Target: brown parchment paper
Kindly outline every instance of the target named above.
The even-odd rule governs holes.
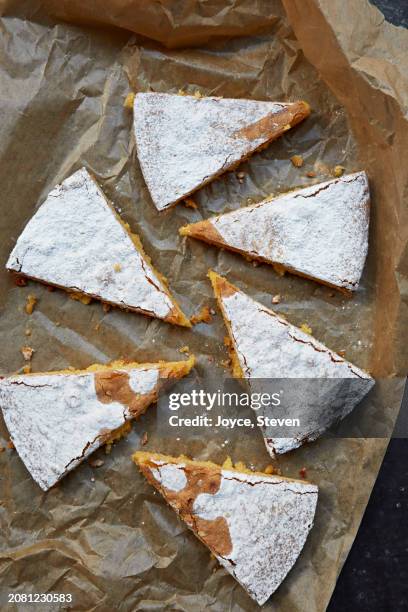
[[[0,104],[1,269],[20,232],[53,185],[83,164],[94,173],[124,219],[140,234],[146,250],[189,315],[213,301],[206,273],[212,266],[268,306],[276,292],[284,297],[276,308],[296,324],[309,323],[315,336],[379,378],[405,374],[408,276],[406,198],[408,192],[407,145],[407,32],[384,23],[379,12],[363,1],[309,0],[211,2],[168,0],[155,3],[126,0],[61,1],[31,2],[3,0],[0,4]],[[92,456],[105,462],[98,470],[86,462],[45,495],[40,491],[13,450],[0,453],[0,590],[3,597],[6,592],[71,592],[74,610],[232,610],[253,611],[256,606],[239,585],[211,559],[207,551],[139,475],[129,458],[147,430],[149,449],[223,461],[228,454],[261,469],[270,462],[259,436],[242,441],[239,448],[227,439],[191,443],[186,439],[158,440],[153,406],[125,439],[116,444],[108,456],[102,449]],[[367,169],[372,191],[372,218],[369,255],[360,291],[351,299],[294,276],[278,277],[269,266],[254,266],[242,258],[177,236],[179,226],[295,187],[326,179],[337,163],[349,170]],[[158,215],[142,179],[131,134],[132,114],[122,106],[129,90],[163,90],[276,100],[306,99],[314,110],[310,118],[239,169],[246,173],[242,184],[232,172],[196,194],[197,211],[180,206]],[[35,283],[17,288],[5,271],[0,272],[0,374],[15,372],[24,365],[19,347],[28,344],[34,348],[34,372],[108,361],[120,357],[142,360],[183,358],[178,349],[187,344],[199,359],[195,374],[201,379],[222,368],[224,327],[218,314],[211,325],[200,324],[190,331],[115,309],[105,314],[100,304],[83,305]],[[281,472],[294,477],[306,465],[308,478],[320,486],[316,523],[298,563],[264,609],[284,611],[324,610],[355,535],[388,442],[385,438],[376,440],[342,439],[321,440],[279,460]],[[377,384],[375,417],[389,436],[399,405],[399,392],[385,406],[383,384]],[[38,305],[30,317],[23,312],[28,293],[37,295]],[[304,156],[305,166],[296,170],[288,159],[295,153]],[[9,434],[2,423],[0,443],[5,446]],[[24,609],[24,605],[10,606],[1,601],[6,610]],[[316,180],[305,176],[315,170]]]

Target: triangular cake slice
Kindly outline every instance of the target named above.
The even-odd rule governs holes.
[[[161,93],[137,93],[134,100],[134,125],[137,153],[143,175],[157,210],[162,210],[174,204],[239,164],[256,151],[267,145],[310,114],[310,107],[304,102],[286,103],[210,97],[185,96]]]
[[[358,172],[323,183],[294,191],[276,198],[269,198],[259,203],[180,228],[181,235],[193,237],[214,245],[232,250],[250,258],[272,264],[298,275],[306,277],[347,292],[356,290],[361,277],[368,249],[369,203],[369,188],[366,172]]]
[[[300,554],[313,523],[318,494],[318,487],[310,483],[257,472],[222,467],[210,462],[193,461],[183,457],[177,458],[138,451],[133,457],[145,477],[155,487],[195,534],[210,550],[227,570],[247,591],[252,598],[262,605],[280,585]]]
[[[271,435],[271,428],[264,428],[264,436],[269,452],[273,455],[293,450],[305,442],[314,440],[329,428],[350,413],[374,385],[374,380],[365,372],[343,358],[301,329],[291,324],[287,320],[256,301],[211,270],[209,276],[230,337],[234,375],[248,380],[251,387],[257,390],[277,390],[274,381],[279,381],[279,386],[285,390],[281,405],[266,412],[272,417],[282,417],[299,420],[299,426],[295,421],[287,437]]]
[[[99,299],[110,304],[156,317],[175,324],[190,327],[190,323],[171,296],[160,275],[152,266],[141,246],[138,236],[131,233],[108,202],[102,191],[86,169],[82,168],[54,188],[29,222],[18,239],[6,265],[7,269],[42,282],[65,289],[72,293]]]
[[[35,374],[11,376],[0,381],[0,406],[13,443],[30,474],[43,490],[47,490],[102,445],[118,438],[130,428],[129,421],[142,415],[151,403],[155,402],[161,389],[166,385],[176,381],[189,373],[194,364],[194,357],[178,362],[164,362],[140,364],[134,363],[114,362],[108,366],[94,365],[85,370],[50,372]]]

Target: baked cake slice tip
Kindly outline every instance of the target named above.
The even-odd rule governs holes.
[[[158,210],[162,210],[176,203],[248,158],[251,154],[267,145],[311,114],[309,104],[301,101],[289,103],[207,97],[186,96],[151,92],[136,94],[134,101],[134,126],[137,154],[143,175],[153,201]]]
[[[11,376],[0,380],[0,405],[12,442],[30,474],[45,492],[102,445],[120,438],[130,430],[130,421],[144,413],[150,404],[156,401],[160,390],[188,374],[194,364],[194,357],[184,361],[140,364],[136,363],[114,362],[109,365],[93,365],[85,370],[48,372],[33,374]]]
[[[269,408],[269,416],[299,420],[299,426],[294,426],[287,437],[274,437],[271,428],[263,428],[265,441],[271,456],[293,450],[305,442],[314,440],[352,411],[376,383],[370,375],[331,350],[312,336],[255,300],[213,271],[209,271],[209,277],[229,335],[234,376],[247,379],[249,385],[253,390],[276,391],[276,382],[285,390],[280,408]]]
[[[369,187],[366,172],[358,172],[323,183],[296,190],[274,198],[268,198],[256,204],[249,206],[180,228],[180,234],[198,239],[216,246],[229,249],[250,258],[271,264],[295,274],[309,278],[348,293],[358,288],[368,250],[369,208]]]
[[[259,605],[264,604],[279,586],[293,566],[301,552],[313,523],[318,495],[318,487],[305,481],[292,480],[278,476],[221,466],[208,462],[193,461],[184,457],[177,458],[146,452],[136,452],[133,459],[150,484],[154,486],[194,533],[210,550],[221,564],[246,590]]]
[[[143,251],[139,237],[131,233],[128,227],[120,218],[88,171],[83,167],[54,188],[25,227],[7,261],[6,268],[19,274],[66,290],[84,301],[95,298],[116,306],[141,313],[183,326],[190,327],[190,323],[170,294],[162,277],[152,266],[148,257]]]

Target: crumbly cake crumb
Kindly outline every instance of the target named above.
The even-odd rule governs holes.
[[[304,162],[303,157],[300,155],[294,155],[290,158],[292,163],[296,168],[299,168],[303,166]]]
[[[22,346],[20,350],[22,354],[25,361],[30,361],[32,358],[34,352],[35,352],[33,348],[29,346]]]
[[[199,208],[193,198],[189,197],[184,199],[184,203],[187,208],[195,209]]]
[[[192,325],[195,325],[201,323],[207,323],[207,324],[211,323],[212,319],[211,311],[209,306],[203,306],[199,312],[198,314],[192,316],[190,320]]]
[[[25,310],[26,314],[31,315],[33,312],[38,301],[35,295],[31,294],[30,293],[27,297],[26,301]]]

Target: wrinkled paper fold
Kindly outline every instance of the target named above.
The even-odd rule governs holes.
[[[154,264],[167,276],[171,291],[189,316],[208,304],[216,309],[206,271],[213,267],[269,307],[274,294],[283,297],[275,309],[297,325],[307,322],[316,338],[379,378],[406,371],[407,283],[407,220],[402,199],[408,188],[406,157],[408,85],[402,62],[408,45],[408,33],[383,22],[380,13],[365,1],[315,0],[254,1],[236,0],[232,3],[171,0],[155,3],[115,0],[29,2],[4,0],[0,4],[2,30],[0,80],[2,115],[0,149],[0,181],[2,193],[0,300],[1,375],[16,372],[25,364],[19,349],[27,344],[34,348],[33,371],[81,367],[122,357],[144,361],[181,358],[179,349],[186,346],[198,356],[197,378],[204,381],[227,357],[222,338],[227,334],[218,311],[210,325],[201,324],[189,331],[115,309],[106,313],[98,302],[87,306],[33,282],[18,288],[3,266],[21,230],[54,185],[83,165],[93,173],[120,214],[137,231]],[[70,592],[82,609],[122,609],[239,610],[252,611],[254,604],[141,478],[129,457],[148,431],[147,449],[223,462],[227,455],[262,469],[270,462],[261,437],[247,436],[239,448],[223,436],[208,440],[159,439],[153,407],[108,456],[101,450],[94,454],[104,465],[83,464],[44,496],[12,449],[0,454],[2,515],[1,580],[4,591],[18,589],[24,592]],[[329,179],[336,164],[349,171],[367,170],[373,198],[368,258],[359,292],[351,299],[309,281],[288,275],[280,277],[267,265],[254,266],[240,257],[179,236],[178,227],[294,188]],[[181,205],[159,215],[150,198],[135,155],[131,111],[123,106],[128,92],[151,90],[290,101],[304,98],[313,107],[311,117],[240,167],[243,178],[233,171],[195,194],[197,210]],[[325,439],[278,459],[282,474],[298,478],[300,468],[321,488],[315,526],[298,561],[265,610],[324,610],[354,538],[386,448],[387,440]],[[391,432],[401,396],[388,401],[382,384],[377,384],[373,413]],[[23,309],[30,293],[39,300],[31,317]],[[304,165],[297,169],[289,160],[294,154],[303,156]],[[0,443],[5,447],[9,434],[2,423]]]

